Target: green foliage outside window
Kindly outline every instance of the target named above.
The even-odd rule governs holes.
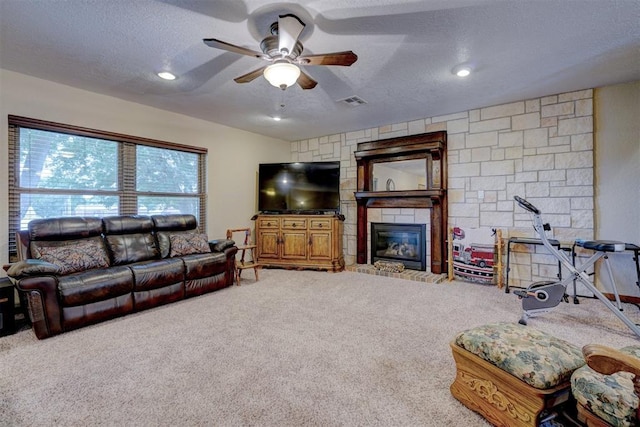
[[[20,228],[25,229],[29,221],[35,218],[71,216],[101,216],[131,213],[147,215],[170,213],[191,213],[199,217],[201,195],[199,170],[200,154],[170,149],[135,144],[125,147],[121,142],[20,127],[19,148],[19,174],[20,202]],[[127,194],[135,200],[136,212],[121,212],[121,194]],[[121,150],[135,149],[135,161],[122,165],[118,160],[127,156],[121,156]],[[119,184],[119,176],[126,175],[127,171],[135,177],[135,188],[124,188],[127,184]]]
[[[20,188],[28,189],[61,190],[56,194],[44,194],[37,191],[21,194],[20,210],[21,214],[21,228],[25,227],[29,220],[36,218],[67,216],[95,216],[118,213],[118,197],[114,195],[103,195],[99,192],[109,191],[113,192],[118,190],[118,146],[116,142],[32,129],[20,129],[20,171],[19,178]],[[62,190],[82,191],[84,194],[66,193]]]
[[[70,216],[97,217],[116,215],[192,214],[196,216],[200,231],[206,230],[205,176],[206,149],[144,138],[9,115],[9,154],[8,158],[9,178],[9,260],[15,260],[17,253],[16,231],[26,229],[32,219]]]

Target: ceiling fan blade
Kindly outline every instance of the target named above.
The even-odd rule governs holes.
[[[213,39],[203,39],[203,41],[207,46],[224,50],[240,54],[254,57],[264,59],[269,59],[265,54],[246,48],[239,46],[234,45],[220,40],[211,38]]]
[[[238,77],[233,80],[237,83],[247,83],[252,81],[258,77],[262,75],[266,67],[266,66],[260,68]]]
[[[284,56],[288,55],[293,51],[299,36],[306,25],[295,16],[290,14],[286,15],[280,15],[278,19],[278,34],[279,50]]]
[[[354,52],[350,51],[340,52],[302,56],[299,57],[294,61],[302,65],[328,65],[349,66],[356,62],[358,58]]]
[[[308,75],[302,71],[301,71],[300,75],[297,81],[297,83],[301,88],[306,90],[311,89],[313,89],[317,84],[317,82]]]

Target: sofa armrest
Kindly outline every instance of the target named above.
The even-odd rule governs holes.
[[[16,288],[24,295],[27,302],[27,308],[35,335],[40,339],[61,333],[62,332],[61,319],[61,310],[57,296],[57,279],[53,276],[26,276],[15,282]]]
[[[232,260],[234,263],[235,266],[235,258],[237,251],[238,253],[238,248],[234,245],[233,245],[224,249],[225,257],[226,255],[227,259]]]
[[[25,277],[33,276],[52,275],[56,275],[61,273],[61,268],[54,264],[45,261],[34,259],[28,259],[14,263],[13,263],[4,267],[8,275],[11,279],[18,280]]]
[[[208,242],[211,250],[213,252],[222,252],[226,249],[230,247],[235,246],[235,241],[228,239],[217,239],[215,240],[211,240]]]

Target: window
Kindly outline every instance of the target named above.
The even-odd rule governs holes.
[[[173,213],[190,213],[196,216],[201,232],[205,229],[206,209],[205,179],[206,149],[192,147],[14,116],[9,116],[9,254],[12,261],[16,254],[15,231],[26,228],[31,219],[67,216],[98,216],[135,214],[146,215]]]

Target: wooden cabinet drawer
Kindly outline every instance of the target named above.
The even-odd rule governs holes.
[[[293,229],[298,230],[302,229],[303,230],[307,228],[307,219],[301,218],[284,218],[282,221],[282,228],[285,229]]]
[[[310,219],[310,227],[308,227],[312,230],[330,230],[331,228],[331,223],[330,219]]]
[[[280,226],[280,219],[278,218],[259,218],[259,224],[258,224],[260,229],[278,229]]]

